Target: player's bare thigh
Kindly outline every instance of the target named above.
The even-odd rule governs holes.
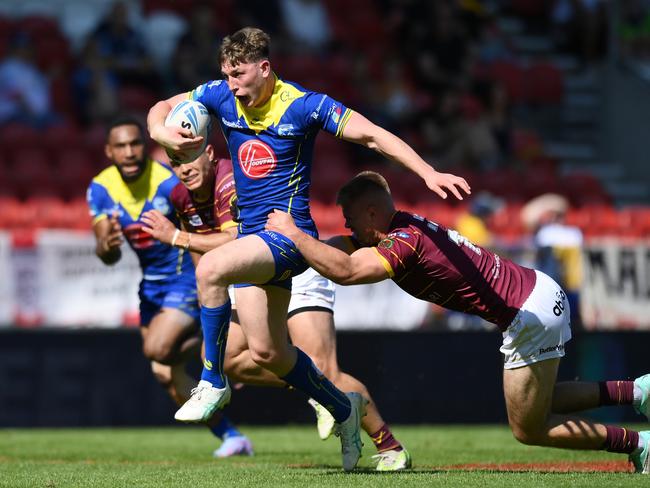
[[[271,251],[263,239],[255,235],[249,235],[227,243],[203,255],[200,259],[196,269],[197,284],[199,289],[199,294],[202,299],[212,286],[224,287],[236,283],[264,283],[270,280],[275,274],[275,262]],[[202,301],[203,305],[212,306],[209,304]]]
[[[143,341],[143,351],[146,357],[154,361],[166,364],[170,364],[176,362],[175,354],[179,352],[181,343],[190,336],[197,333],[197,325],[192,317],[179,309],[163,307],[153,318],[148,326],[140,328]]]
[[[297,313],[288,319],[288,328],[292,343],[308,355],[322,372],[328,377],[333,377],[338,370],[338,366],[336,354],[336,338],[334,322],[332,312],[320,311],[306,311]]]
[[[546,421],[551,412],[554,386],[555,386],[560,358],[555,358],[537,362],[523,367],[512,369],[504,369],[503,379],[504,393],[509,422],[515,437],[521,440],[535,435],[545,427]]]
[[[286,374],[295,361],[291,352],[292,350],[288,340],[287,323],[286,317],[288,305],[290,298],[290,291],[278,286],[266,285],[264,286],[252,286],[235,289],[235,294],[240,323],[248,344],[251,356],[255,362],[271,370],[280,376]]]

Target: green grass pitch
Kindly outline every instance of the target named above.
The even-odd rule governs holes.
[[[597,451],[571,451],[523,446],[516,443],[506,426],[396,426],[392,430],[409,449],[414,461],[414,469],[406,473],[376,473],[371,458],[375,451],[369,439],[364,434],[364,453],[357,471],[346,474],[341,471],[338,439],[318,440],[314,426],[242,427],[255,444],[256,456],[214,460],[210,453],[219,445],[205,428],[181,426],[154,428],[55,429],[0,429],[0,487],[60,488],[67,487],[222,487],[226,488],[243,486],[266,487],[299,486],[303,487],[338,486],[370,487],[451,486],[476,487],[539,487],[582,486],[587,487],[650,486],[650,477],[621,472],[581,472],[592,465],[620,467],[625,456]],[[569,472],[547,472],[553,463],[576,464]],[[511,463],[525,471],[508,470]]]

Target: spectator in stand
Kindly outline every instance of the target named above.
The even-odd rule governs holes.
[[[462,213],[456,220],[455,227],[458,232],[475,244],[485,248],[492,249],[495,243],[495,239],[489,228],[489,218],[503,206],[503,201],[488,192],[480,192],[473,197],[466,212]]]
[[[0,64],[0,124],[12,122],[19,122],[41,128],[55,122],[57,118],[51,107],[49,81],[44,73],[39,70],[34,61],[34,47],[31,39],[27,34],[19,32],[13,36],[9,43],[7,56]]]
[[[606,51],[608,30],[607,23],[607,8],[604,0],[557,0],[553,6],[551,13],[551,19],[554,26],[556,42],[559,46],[575,53],[586,66],[602,58]]]
[[[474,170],[482,170],[491,168],[497,165],[500,159],[499,147],[489,123],[480,107],[470,114],[463,112],[463,95],[458,89],[450,89],[440,94],[438,99],[433,114],[425,116],[422,126],[425,133],[425,138],[431,146],[437,158],[450,167],[464,167]]]
[[[329,19],[325,8],[321,0],[280,0],[280,8],[282,13],[283,25],[293,42],[291,43],[292,49],[300,51],[307,51],[317,53],[327,49],[327,47],[331,41],[331,31]]]
[[[118,94],[119,81],[117,77],[109,68],[107,61],[99,54],[97,41],[92,38],[87,40],[82,49],[79,62],[72,75],[72,84],[75,95],[74,99],[78,116],[82,123],[87,124],[93,122],[107,122],[115,118],[119,109]]]
[[[188,90],[202,83],[205,79],[209,79],[215,72],[219,72],[220,68],[216,54],[222,39],[223,35],[215,29],[215,6],[209,2],[203,2],[193,8],[190,15],[189,26],[186,33],[180,39],[173,56],[172,69],[173,81],[177,91]]]
[[[153,62],[146,50],[144,40],[140,32],[130,26],[128,16],[128,8],[126,2],[116,2],[113,6],[105,20],[101,21],[89,38],[96,43],[97,51],[109,70],[114,73],[121,84],[129,84],[152,88],[152,80],[157,78]]]
[[[565,224],[565,216],[568,209],[568,202],[566,198],[560,195],[548,193],[537,197],[530,201],[522,208],[521,215],[524,225],[533,232],[533,240],[536,250],[536,258],[535,267],[553,278],[565,289],[570,306],[572,323],[577,326],[581,323],[579,311],[579,295],[582,278],[582,259],[581,254],[583,243],[583,236],[580,228]]]

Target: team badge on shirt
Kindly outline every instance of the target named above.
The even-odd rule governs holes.
[[[388,249],[392,248],[393,246],[395,241],[394,240],[390,238],[387,238],[379,242],[378,247],[382,247]]]
[[[152,205],[156,210],[160,211],[163,215],[167,215],[170,211],[170,207],[168,202],[166,198],[161,196],[156,196],[152,201]]]
[[[199,215],[195,214],[189,218],[189,222],[192,226],[197,227],[199,227],[203,225],[203,223]]]

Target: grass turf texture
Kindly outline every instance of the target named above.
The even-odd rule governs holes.
[[[420,486],[542,487],[573,486],[595,487],[630,486],[650,486],[650,477],[621,472],[579,472],[592,462],[620,469],[626,456],[597,451],[571,451],[524,446],[515,442],[506,426],[397,426],[393,430],[409,449],[414,461],[414,469],[406,473],[376,473],[370,457],[376,452],[369,439],[364,434],[364,454],[357,471],[347,474],[341,471],[338,439],[318,440],[314,426],[243,427],[255,445],[256,456],[215,460],[210,455],[218,444],[205,428],[180,426],[153,429],[0,429],[0,487],[150,487],[281,486],[365,486],[369,487]],[[575,463],[576,469],[569,472],[548,472],[548,467],[560,463],[566,469],[567,463]],[[512,471],[503,471],[503,465],[515,464]]]

